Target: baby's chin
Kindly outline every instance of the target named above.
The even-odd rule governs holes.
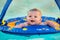
[[[35,25],[37,23],[34,22],[32,22],[28,24],[32,25]]]

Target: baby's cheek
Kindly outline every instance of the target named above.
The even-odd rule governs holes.
[[[30,22],[30,18],[29,19],[28,17],[27,22]]]
[[[40,22],[40,20],[38,19],[34,20],[37,22]]]
[[[41,21],[41,19],[40,18],[36,18],[37,21]]]

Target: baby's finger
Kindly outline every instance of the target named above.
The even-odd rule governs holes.
[[[16,26],[13,28],[23,28],[20,26]]]

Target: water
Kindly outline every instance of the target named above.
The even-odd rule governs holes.
[[[49,34],[39,35],[32,35],[28,37],[27,36],[15,35],[11,34],[7,34],[0,32],[0,40],[60,40],[60,33],[53,34]]]
[[[48,0],[50,1],[46,0],[13,0],[13,1],[10,6],[6,13],[6,16],[5,14],[4,20],[17,17],[26,16],[28,11],[29,10],[33,8],[37,8],[41,10],[43,16],[50,16],[55,17],[56,18],[60,16],[59,10],[54,0]],[[49,34],[39,35],[32,35],[28,37],[26,36],[16,35],[3,33],[0,31],[0,40],[60,40],[60,33],[53,34]],[[1,12],[3,7],[6,1],[7,0],[0,0],[0,14]],[[53,15],[54,15],[55,16],[53,16]],[[53,30],[52,29],[52,31],[53,31]]]

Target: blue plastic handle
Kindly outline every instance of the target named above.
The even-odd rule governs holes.
[[[55,0],[56,3],[59,8],[60,11],[60,0]]]
[[[7,1],[2,10],[0,17],[0,25],[4,17],[9,6],[12,1],[13,0],[7,0]]]

